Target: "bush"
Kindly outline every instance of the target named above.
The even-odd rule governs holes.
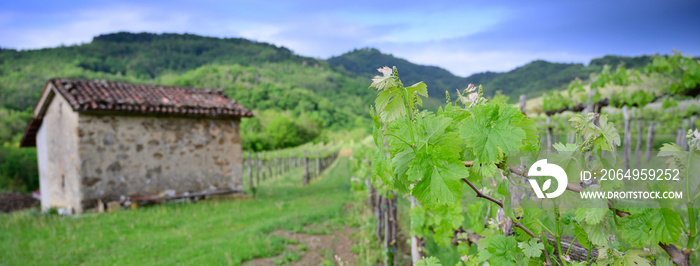
[[[20,148],[17,143],[6,143],[0,147],[0,188],[24,193],[38,189],[39,185],[38,167],[35,148]]]

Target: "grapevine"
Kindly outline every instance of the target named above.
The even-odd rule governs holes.
[[[619,209],[614,207],[563,209],[555,203],[553,214],[546,213],[540,208],[529,208],[514,200],[519,190],[528,189],[526,172],[512,160],[529,153],[538,153],[541,147],[535,121],[526,117],[516,108],[508,104],[504,97],[483,98],[483,87],[470,85],[458,94],[457,101],[452,103],[448,93],[446,105],[435,112],[419,110],[423,97],[427,97],[427,85],[421,82],[405,87],[401,81],[396,68],[379,68],[381,75],[374,78],[371,86],[379,91],[372,110],[374,151],[371,169],[373,184],[382,184],[382,191],[396,191],[403,195],[416,198],[418,205],[410,211],[413,237],[432,238],[435,243],[443,245],[457,245],[462,263],[475,266],[488,261],[491,265],[553,264],[649,264],[652,260],[658,265],[671,260],[678,265],[689,261],[695,246],[697,212],[691,200],[687,204],[687,215],[668,209]],[[575,143],[553,145],[558,152],[573,152],[571,156],[580,156],[573,167],[585,167],[585,152],[614,151],[621,141],[614,125],[603,115],[591,113],[586,115],[574,115],[570,120],[576,131]],[[697,150],[690,150],[688,155],[675,161],[684,162],[684,170],[698,166]],[[592,189],[570,182],[567,186],[568,194]],[[440,261],[429,256],[416,263],[420,265],[434,265]],[[642,249],[651,248],[656,244],[669,256]],[[659,231],[651,227],[653,222],[664,229]],[[469,248],[469,244],[477,244],[477,252]],[[676,245],[685,245],[686,249],[679,249]],[[583,257],[575,253],[583,249]],[[623,69],[615,73],[628,73]],[[641,219],[650,216],[655,219]]]

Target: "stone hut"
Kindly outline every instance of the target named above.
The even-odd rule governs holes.
[[[242,117],[251,117],[252,113],[234,100],[230,99],[219,90],[136,84],[98,80],[64,79],[51,79],[47,83],[34,110],[34,118],[30,121],[20,145],[24,147],[37,147],[42,210],[55,207],[71,213],[79,213],[87,209],[98,207],[97,203],[153,198],[242,192],[242,154],[239,127]]]

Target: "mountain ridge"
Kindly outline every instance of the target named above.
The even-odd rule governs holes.
[[[331,65],[363,77],[370,78],[376,74],[376,68],[383,66],[397,66],[400,76],[408,84],[412,84],[418,81],[424,81],[428,86],[428,92],[431,97],[443,97],[445,90],[451,92],[457,89],[465,88],[469,83],[484,85],[486,96],[492,96],[499,92],[515,98],[521,94],[525,94],[531,97],[556,89],[563,89],[573,80],[577,78],[587,80],[592,73],[599,72],[605,64],[616,66],[621,63],[625,63],[628,68],[635,68],[643,66],[652,60],[651,56],[628,57],[609,55],[593,59],[586,65],[579,63],[567,63],[551,62],[543,60],[534,60],[511,70],[503,72],[488,71],[476,73],[466,77],[457,76],[447,70],[440,67],[415,64],[405,59],[395,57],[390,54],[385,54],[375,48],[355,49],[344,54],[327,59]],[[421,75],[417,73],[429,73],[433,75]]]

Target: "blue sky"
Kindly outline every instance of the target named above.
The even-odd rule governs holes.
[[[311,1],[300,0],[280,1],[221,1],[213,0],[191,1],[77,1],[62,3],[58,1],[0,1],[0,48],[32,49],[89,42],[95,35],[119,31],[191,33],[219,37],[242,37],[284,46],[302,55],[323,58],[342,54],[355,48],[372,47],[416,63],[441,66],[460,76],[486,71],[507,71],[536,59],[560,62],[588,63],[590,59],[608,54],[635,55],[671,52],[674,48],[696,56],[700,56],[700,1],[648,1],[644,0],[572,1],[403,1]]]

